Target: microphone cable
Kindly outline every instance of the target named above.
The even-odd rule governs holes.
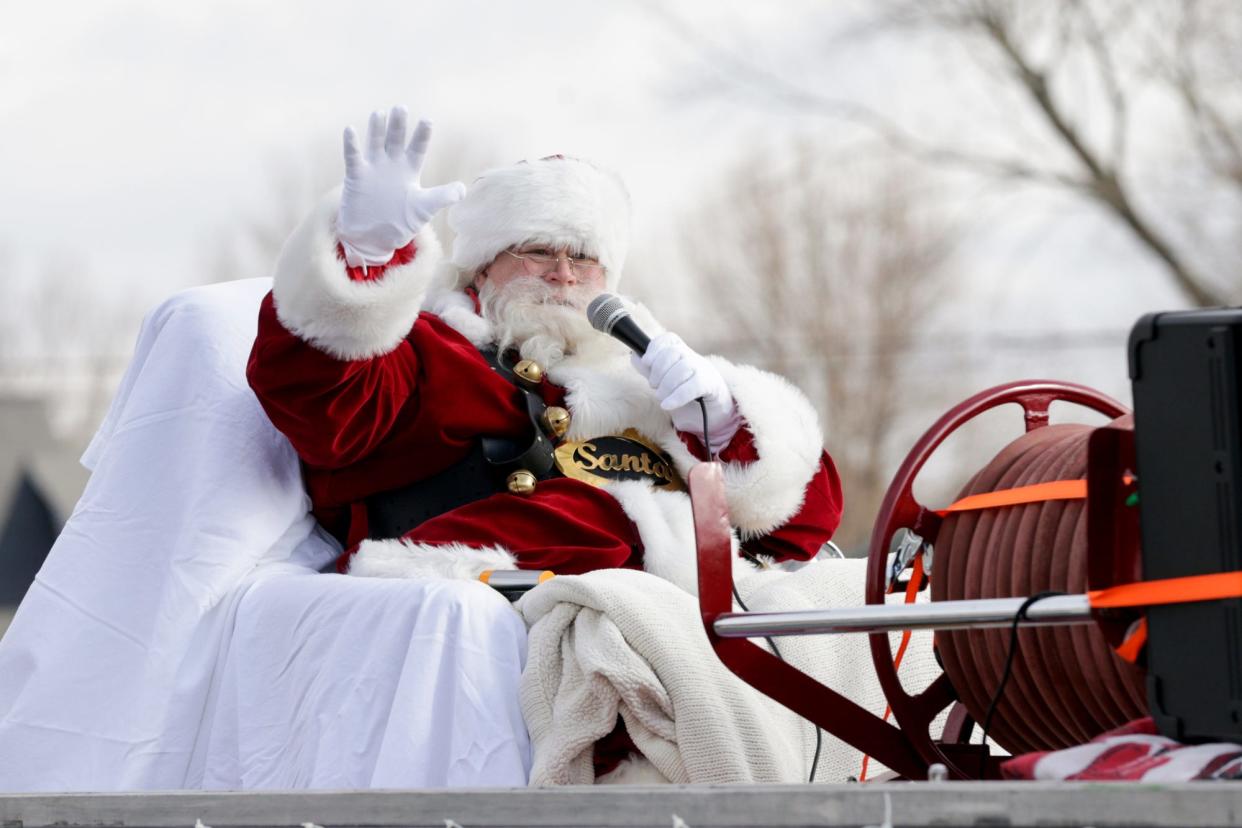
[[[810,771],[808,777],[808,783],[814,782],[822,749],[823,733],[819,726],[815,724],[816,736],[816,744]],[[783,662],[789,663],[781,654],[775,642],[771,636],[762,636],[771,648],[775,656]],[[750,611],[742,599],[736,583],[732,586],[734,599],[744,612]]]
[[[808,783],[814,782],[822,749],[823,737],[823,730],[815,724],[816,742],[813,758],[808,778]],[[710,440],[708,416],[705,401],[700,396],[697,400],[701,409],[703,422],[703,441],[710,461],[714,456]],[[771,636],[762,636],[772,650],[774,655],[783,662],[788,663],[781,654],[775,642]],[[744,612],[750,612],[742,598],[735,581],[733,585],[733,595],[737,603]]]
[[[696,399],[701,409],[703,424],[703,440],[709,462],[714,458],[708,428],[708,418],[705,400],[701,397]]]

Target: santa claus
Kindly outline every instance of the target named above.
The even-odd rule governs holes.
[[[489,171],[472,183],[421,187],[420,173],[431,125],[420,121],[406,146],[407,116],[401,108],[371,116],[365,148],[350,128],[345,131],[345,181],[294,230],[280,256],[248,366],[248,379],[274,424],[290,439],[301,459],[316,518],[343,543],[340,570],[370,577],[475,576],[486,570],[521,568],[571,574],[612,567],[639,567],[695,590],[693,527],[682,477],[711,453],[723,464],[729,509],[742,554],[783,560],[812,558],[838,525],[841,489],[812,407],[796,387],[771,373],[698,354],[673,333],[657,333],[640,359],[589,325],[585,310],[592,299],[620,282],[628,245],[629,196],[617,176],[586,160],[556,156]],[[428,221],[444,207],[455,238],[445,259]],[[644,307],[628,303],[640,326],[655,333],[662,330]]]

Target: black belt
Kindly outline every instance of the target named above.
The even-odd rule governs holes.
[[[532,428],[533,436],[524,442],[484,436],[480,440],[484,454],[490,463],[511,468],[525,468],[540,479],[561,475],[555,466],[554,457],[556,440],[546,429],[543,416],[547,408],[541,396],[533,391],[537,384],[528,382],[517,376],[509,366],[505,364],[496,350],[491,348],[480,351],[491,367],[511,382],[521,393]]]
[[[385,539],[400,537],[429,519],[496,493],[503,484],[504,478],[496,469],[485,457],[481,446],[476,445],[467,457],[453,466],[425,479],[404,487],[375,494],[366,499],[369,539]]]
[[[387,539],[400,537],[429,519],[506,490],[506,478],[513,471],[523,468],[541,480],[562,476],[554,462],[555,439],[547,432],[543,420],[546,405],[538,394],[503,362],[493,348],[481,352],[491,367],[511,382],[521,391],[528,416],[532,424],[533,437],[521,440],[482,436],[466,457],[451,467],[410,485],[372,495],[366,499],[369,539]]]

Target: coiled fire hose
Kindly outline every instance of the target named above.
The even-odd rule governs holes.
[[[990,723],[990,735],[1012,753],[1054,749],[1083,743],[1104,731],[1146,714],[1142,672],[1118,656],[1095,624],[1020,629],[1010,677]],[[1087,528],[1085,500],[1056,498],[994,508],[950,510],[938,533],[931,578],[932,602],[1035,595],[1044,592],[1084,593],[1087,589]],[[970,480],[959,495],[959,504],[980,493],[1022,489],[1056,481],[1081,482],[1086,476],[1088,425],[1051,425],[1026,433],[1008,445]],[[966,708],[977,722],[983,723],[1010,650],[1010,631],[1003,629],[940,631],[935,643],[944,668]]]

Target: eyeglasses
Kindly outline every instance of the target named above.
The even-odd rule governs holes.
[[[605,273],[605,267],[595,259],[576,256],[558,256],[546,250],[539,250],[524,252],[520,254],[509,250],[503,250],[508,255],[521,261],[527,275],[538,276],[544,275],[554,270],[562,259],[567,261],[571,270],[576,276],[586,278],[595,278]]]

